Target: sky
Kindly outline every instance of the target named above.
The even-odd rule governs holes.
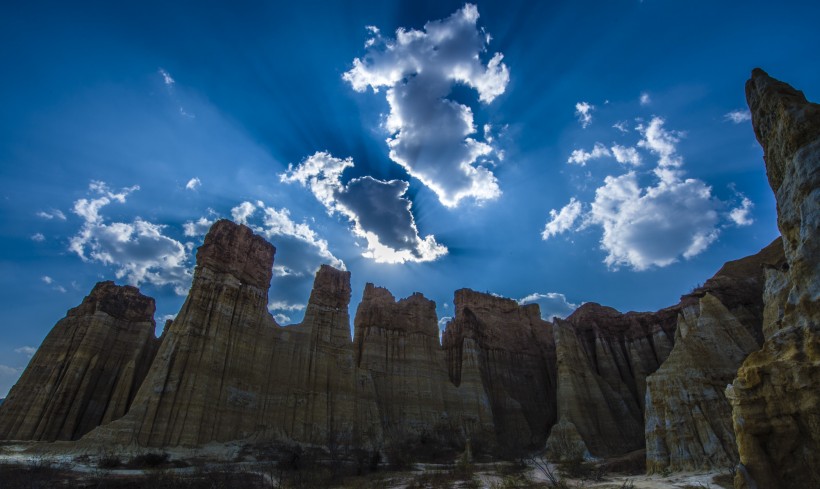
[[[190,286],[196,250],[212,222],[222,217],[245,223],[277,247],[268,309],[282,326],[300,322],[316,270],[323,262],[352,272],[351,319],[367,282],[388,288],[398,299],[418,291],[436,302],[441,327],[453,313],[453,291],[466,287],[541,305],[543,317],[564,317],[583,302],[600,302],[622,311],[653,310],[675,304],[680,296],[712,276],[724,262],[753,254],[777,237],[775,204],[745,102],[744,83],[755,66],[820,100],[818,3],[648,0],[566,1],[240,2],[48,2],[11,0],[0,5],[0,220],[0,397],[5,396],[49,330],[101,280],[134,285],[157,300],[157,328],[177,313]]]

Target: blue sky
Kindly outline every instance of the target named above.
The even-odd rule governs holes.
[[[301,320],[315,268],[326,262],[352,271],[352,316],[366,281],[386,286],[399,298],[418,290],[437,302],[439,317],[451,315],[453,291],[463,287],[541,303],[544,315],[565,315],[583,301],[596,301],[623,310],[653,310],[676,303],[679,296],[711,276],[723,263],[758,251],[777,236],[774,201],[746,111],[743,84],[756,65],[820,100],[818,3],[681,1],[505,2],[243,2],[242,8],[215,2],[4,2],[0,10],[0,104],[0,219],[2,322],[0,329],[0,396],[12,385],[49,329],[101,279],[134,284],[157,299],[157,322],[176,313],[190,284],[194,255],[210,222],[222,216],[246,222],[278,247],[269,307],[283,325]]]

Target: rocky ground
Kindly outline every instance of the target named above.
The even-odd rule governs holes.
[[[249,451],[248,447],[239,444],[211,445],[195,450],[175,449],[151,452],[139,449],[117,451],[77,452],[75,447],[39,443],[0,445],[0,487],[5,489],[66,488],[201,488],[205,489],[264,488],[433,489],[437,488],[494,489],[554,488],[559,489],[660,489],[731,488],[731,474],[727,471],[669,473],[645,475],[640,467],[642,452],[633,457],[589,462],[552,464],[537,456],[513,462],[467,462],[463,458],[447,464],[411,464],[399,467],[380,461],[368,461],[363,465],[350,460],[335,464],[331,461],[314,459],[306,452],[299,452],[302,457],[293,457],[294,453]]]

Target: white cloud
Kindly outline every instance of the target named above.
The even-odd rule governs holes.
[[[584,101],[576,103],[575,108],[575,113],[582,127],[582,128],[586,128],[591,124],[592,120],[592,115],[591,113],[596,107]]]
[[[656,172],[661,179],[666,175],[679,175],[671,169],[680,167],[683,163],[682,159],[677,153],[677,144],[683,134],[677,131],[667,131],[663,126],[665,122],[663,118],[658,117],[654,117],[646,127],[642,124],[638,126],[638,130],[643,135],[643,139],[638,142],[638,146],[646,149],[654,153],[659,157],[658,168],[666,171]]]
[[[56,219],[65,221],[66,217],[64,213],[57,209],[52,209],[48,212],[44,211],[40,211],[36,213],[37,217],[49,220]]]
[[[276,310],[293,311],[300,311],[306,309],[306,304],[298,303],[289,303],[285,301],[275,301],[268,304],[268,309],[272,311]]]
[[[629,129],[626,121],[620,121],[616,123],[612,125],[612,127],[619,130],[620,132],[625,134],[629,132]]]
[[[191,190],[195,191],[197,188],[201,186],[201,180],[197,177],[195,177],[190,179],[187,183],[185,187],[187,190]]]
[[[159,68],[158,72],[163,78],[163,83],[168,86],[171,86],[175,84],[175,81],[167,71],[162,68]]]
[[[725,114],[724,117],[725,120],[730,121],[736,124],[751,120],[751,112],[747,109],[738,109]]]
[[[716,210],[720,203],[711,197],[711,189],[698,179],[670,182],[661,181],[654,186],[640,188],[635,171],[617,177],[607,176],[602,187],[598,188],[588,216],[590,223],[600,225],[603,230],[600,246],[608,253],[604,263],[613,268],[625,265],[640,271],[654,266],[663,267],[674,263],[679,257],[690,258],[705,250],[717,237],[718,214]]]
[[[191,237],[204,236],[208,231],[215,221],[210,220],[205,217],[201,217],[196,221],[189,221],[183,224],[183,229],[185,237]]]
[[[45,237],[42,233],[36,233],[30,237],[30,239],[36,242],[41,242],[45,241],[46,238]]]
[[[611,156],[609,149],[602,144],[595,142],[592,152],[587,152],[581,149],[574,150],[571,154],[567,161],[567,163],[583,166],[590,160]]]
[[[518,303],[521,304],[537,303],[540,307],[541,317],[546,320],[550,321],[555,317],[563,319],[570,315],[574,310],[578,308],[580,304],[575,304],[568,301],[565,295],[560,293],[551,292],[549,293],[533,293],[519,300]]]
[[[502,195],[496,177],[483,163],[498,152],[487,142],[471,137],[476,131],[471,108],[447,98],[453,86],[459,84],[476,89],[480,102],[489,103],[504,92],[509,81],[509,72],[501,53],[495,53],[485,66],[480,57],[486,50],[490,37],[475,25],[479,15],[475,5],[467,4],[446,19],[427,22],[423,31],[398,28],[395,39],[383,37],[377,29],[367,29],[375,36],[367,41],[365,57],[354,59],[353,67],[342,76],[356,91],[363,92],[369,87],[376,93],[383,87],[390,110],[385,126],[390,135],[387,139],[390,158],[435,192],[444,206],[456,207],[462,199],[472,198],[480,202],[494,199]]]
[[[53,283],[53,279],[49,276],[43,276],[41,279],[44,283],[49,285]]]
[[[37,349],[36,347],[27,346],[23,346],[13,350],[17,353],[26,355],[28,358],[32,358]]]
[[[573,197],[568,204],[559,211],[554,209],[550,211],[551,220],[547,222],[542,233],[542,239],[546,240],[551,237],[569,230],[575,223],[581,215],[582,211],[582,205]]]
[[[231,213],[232,217],[234,221],[240,224],[247,224],[248,220],[253,214],[256,208],[252,203],[247,201],[242,203],[236,207],[232,208]]]
[[[755,221],[751,216],[751,211],[753,207],[753,204],[751,200],[744,196],[740,206],[733,209],[729,212],[729,218],[736,226],[749,226]]]
[[[352,159],[338,159],[326,152],[318,152],[304,160],[296,167],[290,166],[287,172],[281,175],[281,181],[289,183],[297,182],[309,188],[330,213],[339,213],[351,221],[355,235],[366,240],[367,248],[363,255],[381,263],[395,263],[432,261],[447,253],[447,249],[435,241],[433,235],[420,238],[412,211],[412,202],[404,196],[409,184],[402,180],[381,181],[368,176],[355,178],[344,184],[340,181],[343,170],[354,165]]]
[[[613,145],[610,151],[618,162],[635,167],[642,163],[637,148],[644,149],[657,158],[657,164],[652,170],[639,174],[634,170],[621,175],[608,175],[596,190],[594,199],[588,206],[574,199],[560,211],[551,210],[549,220],[542,234],[544,239],[569,230],[581,219],[582,224],[578,229],[599,226],[602,232],[600,244],[606,255],[604,262],[613,269],[625,266],[637,270],[667,266],[682,258],[687,259],[699,254],[718,238],[722,222],[727,220],[739,225],[748,221],[752,202],[742,202],[739,207],[723,215],[721,211],[727,204],[714,196],[710,187],[702,181],[684,176],[682,156],[678,153],[677,146],[684,133],[665,129],[663,118],[653,117],[650,121],[637,127],[641,137],[636,147]],[[581,152],[577,160],[584,162],[593,158],[593,153]],[[598,157],[607,156],[604,145],[596,144]]]
[[[74,212],[85,220],[84,224],[77,234],[70,239],[69,250],[75,253],[84,261],[93,261],[116,267],[115,277],[134,285],[149,283],[160,286],[165,285],[172,285],[178,295],[185,295],[191,279],[191,272],[186,262],[189,257],[186,248],[179,242],[163,234],[165,226],[152,223],[138,217],[132,222],[116,222],[106,223],[100,213],[101,209],[113,202],[125,203],[128,195],[140,187],[123,188],[120,192],[113,192],[104,182],[92,181],[89,187],[90,192],[97,195],[97,198],[76,200],[74,204]]]
[[[641,166],[641,158],[635,147],[626,147],[615,144],[611,148],[612,153],[618,163],[627,164],[634,166]]]
[[[651,100],[650,95],[646,92],[642,92],[639,99],[640,103],[640,105],[645,106],[650,104]]]

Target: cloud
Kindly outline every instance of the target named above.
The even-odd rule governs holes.
[[[592,115],[591,113],[596,107],[584,101],[576,103],[575,108],[575,113],[582,127],[582,128],[586,128],[591,124],[592,120]]]
[[[247,224],[248,220],[253,214],[257,208],[251,203],[246,201],[235,207],[231,210],[231,214],[234,221],[240,224]]]
[[[183,232],[186,237],[191,237],[204,236],[208,231],[215,221],[210,220],[205,217],[201,217],[196,221],[188,221],[183,224]]]
[[[167,71],[162,68],[159,68],[158,72],[163,78],[163,83],[168,86],[171,86],[175,84],[175,81]]]
[[[754,219],[750,216],[753,205],[751,200],[744,196],[742,199],[740,206],[733,209],[729,212],[729,218],[736,226],[748,226],[754,223]]]
[[[651,101],[650,95],[646,92],[642,92],[639,99],[640,103],[640,105],[645,106],[650,105]]]
[[[581,215],[582,211],[582,205],[573,197],[568,204],[559,211],[554,209],[550,211],[551,220],[547,222],[542,233],[542,239],[546,240],[551,237],[569,230],[575,223]]]
[[[435,241],[433,235],[420,238],[412,211],[412,202],[404,196],[409,186],[407,182],[399,180],[381,181],[368,176],[352,179],[344,185],[341,181],[342,171],[355,165],[351,158],[339,159],[326,152],[318,152],[304,160],[296,167],[290,165],[288,171],[281,175],[281,181],[288,183],[297,182],[311,190],[319,201],[327,208],[330,214],[337,213],[346,217],[352,223],[354,235],[366,240],[367,248],[363,256],[381,263],[395,263],[432,261],[447,253],[447,249]]]
[[[739,124],[751,120],[751,115],[749,109],[739,109],[728,112],[724,116],[724,120],[733,122],[735,124]]]
[[[201,181],[198,177],[194,177],[188,181],[185,187],[187,190],[191,190],[194,191],[199,187],[201,186]]]
[[[618,163],[627,164],[634,166],[640,166],[642,161],[635,147],[626,147],[615,144],[611,148],[612,153]]]
[[[600,225],[603,230],[600,247],[608,253],[604,261],[609,267],[616,268],[625,265],[639,271],[655,266],[664,267],[676,262],[679,256],[690,258],[704,251],[717,237],[718,214],[716,210],[719,204],[711,195],[711,189],[698,179],[670,182],[660,182],[654,186],[640,188],[635,171],[617,177],[607,176],[602,187],[598,188],[588,217],[590,223]]]
[[[663,127],[665,122],[663,118],[657,117],[653,117],[647,127],[642,124],[638,126],[638,130],[643,135],[643,139],[637,143],[639,147],[646,149],[655,154],[659,157],[657,175],[663,179],[669,176],[675,176],[679,174],[669,169],[681,167],[683,163],[682,159],[677,153],[676,146],[683,134],[677,131],[668,131]]]
[[[31,236],[30,239],[36,242],[41,242],[45,241],[46,238],[45,237],[43,234],[38,232]]]
[[[369,28],[372,38],[367,40],[365,57],[354,59],[353,67],[342,76],[357,92],[364,92],[369,86],[375,93],[385,87],[385,96],[390,108],[385,127],[390,135],[387,139],[390,158],[436,193],[441,203],[448,207],[457,207],[462,199],[471,198],[479,202],[495,199],[502,194],[496,178],[486,165],[497,152],[489,143],[472,137],[476,132],[472,109],[467,106],[447,98],[455,84],[475,89],[481,102],[488,104],[504,92],[509,81],[509,71],[501,53],[495,53],[486,64],[481,59],[491,37],[477,27],[478,11],[475,5],[467,4],[446,19],[427,22],[422,30],[398,28],[395,38],[382,37],[377,28]]]
[[[125,203],[128,195],[140,188],[135,186],[114,192],[104,182],[92,181],[88,191],[97,197],[77,200],[74,204],[74,213],[83,218],[84,224],[77,234],[70,239],[69,250],[77,255],[84,261],[98,262],[116,268],[115,276],[119,279],[124,279],[131,285],[137,285],[148,283],[159,286],[172,285],[177,294],[185,295],[191,280],[191,272],[187,262],[189,257],[185,246],[178,241],[162,234],[166,226],[152,223],[137,217],[131,222],[106,222],[99,212],[106,206],[113,202]]]
[[[49,276],[43,276],[41,279],[44,283],[49,285],[53,283],[53,279]]]
[[[627,122],[625,121],[620,121],[615,123],[612,127],[618,130],[622,133],[624,133],[624,134],[629,132],[629,128],[627,126]]]
[[[23,346],[13,350],[17,353],[26,355],[28,358],[32,358],[37,349],[36,347],[27,346]]]
[[[567,161],[567,163],[583,166],[589,161],[607,156],[612,156],[608,148],[600,143],[595,143],[592,152],[585,152],[584,150],[578,149],[573,151]]]
[[[57,209],[52,209],[50,212],[42,211],[37,212],[36,215],[38,217],[49,220],[56,219],[65,221],[66,217],[64,213]]]
[[[517,301],[520,305],[534,303],[539,304],[542,318],[550,322],[555,316],[562,319],[570,315],[574,310],[578,308],[580,304],[575,304],[568,301],[565,295],[560,293],[551,292],[549,293],[533,293]]]
[[[639,174],[635,169],[620,175],[608,175],[597,189],[592,203],[583,204],[574,198],[560,211],[553,210],[541,236],[545,240],[557,234],[568,231],[580,220],[582,224],[576,230],[598,227],[602,230],[600,248],[607,253],[604,262],[613,270],[625,266],[637,271],[668,266],[682,258],[687,259],[702,253],[718,238],[722,221],[728,220],[739,226],[751,221],[748,215],[752,205],[744,200],[739,207],[725,214],[720,211],[728,205],[713,195],[711,187],[701,180],[685,177],[682,157],[676,149],[683,133],[666,129],[664,118],[653,117],[650,121],[637,127],[641,138],[635,147],[613,145],[610,152],[620,163],[636,167],[643,162],[638,148],[657,158],[657,164],[652,170]],[[596,142],[596,147],[590,154],[577,149],[579,163],[597,157],[608,156],[606,147]]]

